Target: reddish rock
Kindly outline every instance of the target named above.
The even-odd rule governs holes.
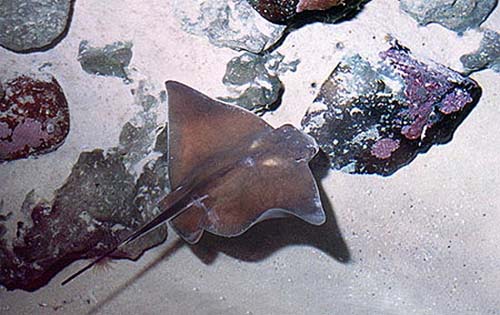
[[[300,12],[308,10],[325,10],[331,8],[331,7],[343,4],[346,1],[340,0],[299,0],[299,2],[297,5],[296,12]]]
[[[4,84],[0,97],[0,162],[18,159],[50,152],[58,148],[63,142],[69,132],[70,124],[68,105],[62,89],[56,80],[52,77],[48,80],[37,80],[23,75]]]
[[[333,14],[327,19],[330,21],[335,20],[344,16],[353,10],[357,9],[358,5],[364,1],[358,0],[247,0],[261,16],[274,23],[286,23],[295,18],[300,13],[306,11],[323,11],[332,9],[339,12],[332,12]]]
[[[371,149],[371,154],[376,157],[380,159],[387,159],[391,157],[392,153],[398,149],[399,147],[400,141],[387,138],[383,138],[374,143],[374,144]]]

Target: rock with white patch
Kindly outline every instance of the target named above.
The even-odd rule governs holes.
[[[280,106],[282,94],[284,93],[284,85],[278,76],[288,71],[295,71],[300,61],[296,60],[287,63],[283,61],[285,57],[278,53],[261,55],[249,53],[245,53],[230,60],[227,65],[225,74],[223,78],[223,82],[228,88],[231,95],[227,97],[219,97],[220,100],[239,106],[258,113],[275,110]]]
[[[204,1],[184,0],[182,1],[175,1],[174,6],[176,14],[182,25],[183,30],[195,35],[204,36],[214,45],[220,47],[227,47],[238,51],[243,50],[255,53],[259,53],[273,45],[282,37],[285,30],[285,26],[272,24],[260,16],[253,9],[246,0],[210,0]]]

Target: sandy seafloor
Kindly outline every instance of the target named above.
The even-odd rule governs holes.
[[[0,314],[274,314],[500,314],[500,144],[499,129],[500,113],[499,76],[490,69],[471,75],[483,87],[483,95],[478,105],[459,127],[450,143],[433,147],[390,177],[352,175],[332,171],[320,183],[330,201],[338,228],[307,229],[306,244],[283,243],[256,261],[246,261],[221,253],[208,265],[181,243],[171,250],[177,238],[172,232],[167,243],[148,251],[138,262],[123,260],[113,263],[111,269],[88,272],[65,287],[59,283],[85,262],[76,262],[61,272],[46,286],[34,292],[0,290]],[[64,145],[55,152],[33,159],[16,161],[0,165],[0,194],[6,209],[19,209],[26,193],[35,187],[39,195],[50,199],[53,191],[63,183],[81,151],[116,146],[121,127],[138,109],[130,92],[135,83],[127,85],[119,78],[95,77],[82,71],[77,58],[79,41],[88,40],[97,47],[120,40],[132,40],[134,79],[147,79],[160,92],[165,80],[179,80],[213,97],[224,95],[227,91],[221,81],[227,61],[239,53],[229,49],[213,47],[206,39],[183,32],[172,10],[172,1],[87,0],[76,2],[70,29],[65,39],[50,51],[21,55],[0,48],[1,72],[36,72],[40,65],[51,61],[49,72],[55,75],[64,90],[70,106],[72,123],[70,133]],[[298,69],[281,77],[286,87],[282,107],[263,117],[276,127],[287,121],[297,125],[318,91],[310,83],[322,83],[345,53],[350,52],[378,51],[386,34],[391,34],[416,53],[461,71],[460,56],[477,48],[482,35],[476,31],[468,31],[462,37],[436,24],[421,28],[407,15],[399,11],[398,1],[373,0],[352,20],[336,25],[312,24],[292,33],[278,50],[289,60],[301,59]],[[350,255],[350,262],[336,260],[342,249],[328,241],[337,231],[341,233]],[[500,31],[500,11],[498,7],[482,27]],[[334,47],[340,41],[346,48],[340,51]],[[258,242],[252,248],[259,250]]]

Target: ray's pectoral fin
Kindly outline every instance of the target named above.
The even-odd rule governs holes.
[[[307,165],[301,165],[292,169],[282,170],[288,172],[280,177],[270,178],[267,183],[269,193],[261,196],[261,202],[268,205],[269,209],[253,220],[251,225],[267,219],[277,218],[292,215],[298,217],[311,224],[320,225],[324,223],[326,219],[321,202],[318,189],[311,173]],[[278,194],[276,190],[273,191],[272,187],[279,187],[276,185],[282,185],[284,191]]]
[[[225,184],[208,190],[208,198],[197,203],[193,203],[189,209],[171,221],[172,226],[180,236],[190,243],[195,243],[201,238],[203,230],[220,236],[231,237],[242,234],[255,224],[264,220],[289,216],[296,216],[311,224],[319,225],[325,222],[325,216],[316,184],[308,166],[304,165],[297,165],[293,167],[282,165],[264,166],[254,169],[235,170],[233,174],[224,176]]]
[[[259,134],[272,132],[273,128],[257,116],[245,110],[213,100],[201,93],[183,84],[173,81],[167,81],[166,86],[168,92],[169,146],[169,174],[172,187],[176,187],[186,180],[192,174],[194,169],[198,167],[220,151],[236,147],[251,138],[256,138]]]
[[[173,228],[186,240],[191,243],[197,242],[201,236],[204,230],[217,235],[229,237],[242,234],[253,225],[263,220],[292,215],[296,216],[312,224],[319,225],[325,221],[325,216],[321,203],[318,188],[308,165],[309,160],[317,153],[317,146],[313,139],[291,126],[284,126],[249,143],[245,143],[246,150],[236,151],[235,155],[227,159],[240,161],[221,174],[209,181],[210,185],[201,185],[196,191],[196,196],[204,196],[191,204],[189,209],[171,221]]]

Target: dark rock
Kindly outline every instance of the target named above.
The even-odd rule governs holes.
[[[170,191],[170,186],[168,174],[168,164],[167,155],[164,155],[156,160],[149,161],[144,167],[143,172],[136,182],[136,188],[134,196],[133,205],[141,215],[141,225],[151,221],[160,211],[158,207],[158,202],[165,196],[167,191]],[[164,242],[167,236],[168,229],[166,224],[156,229],[141,237],[140,241],[131,243],[126,246],[126,253],[128,257],[137,258],[146,250]]]
[[[375,173],[388,176],[413,160],[418,153],[427,151],[433,144],[444,143],[450,140],[456,128],[478,102],[481,92],[476,82],[457,73],[443,66],[432,62],[424,63],[414,58],[408,50],[396,44],[388,50],[380,53],[381,60],[373,65],[358,55],[345,59],[334,70],[327,81],[323,84],[314,104],[302,121],[303,128],[317,140],[321,147],[330,157],[332,168],[352,173]]]
[[[4,202],[0,201],[0,247],[2,247],[2,244],[3,238],[7,231],[4,225],[3,225],[9,218],[11,214],[12,213],[5,214],[1,213],[3,212],[3,203]]]
[[[482,24],[497,5],[497,0],[461,0],[457,1],[445,0],[432,1],[424,0],[400,0],[400,8],[411,16],[422,25],[426,25],[430,23],[438,23],[449,29],[458,32],[463,32],[468,29],[475,28]]]
[[[44,1],[26,0],[9,0],[0,2],[0,46],[4,47],[15,52],[29,52],[45,50],[57,44],[64,36],[67,30],[68,24],[71,18],[73,2],[72,0],[48,0]]]
[[[320,10],[326,10],[331,8],[335,6],[345,5],[348,1],[342,0],[299,0],[297,4],[296,11],[297,12],[309,11]]]
[[[460,59],[464,67],[467,71],[469,73],[489,68],[497,72],[500,72],[500,34],[491,30],[485,30],[484,35],[479,48],[476,52],[469,54],[463,55]]]
[[[281,98],[284,91],[284,86],[278,75],[287,71],[295,71],[299,61],[297,60],[290,63],[283,63],[284,56],[278,53],[272,54],[258,55],[249,53],[245,53],[240,56],[231,59],[227,65],[226,72],[223,79],[223,83],[227,86],[235,97],[223,97],[219,99],[245,108],[252,111],[261,113],[266,111],[275,110],[281,103]]]
[[[297,14],[297,5],[300,0],[291,0],[293,1],[285,0],[247,0],[263,17],[272,22],[277,23],[284,22],[288,20]]]
[[[12,252],[4,246],[1,262],[0,283],[9,289],[34,290],[45,284],[55,273],[74,260],[95,257],[103,253],[148,220],[152,214],[145,216],[134,207],[138,204],[136,199],[144,189],[144,183],[134,182],[133,176],[126,171],[121,155],[114,153],[104,156],[102,149],[81,154],[65,184],[56,191],[56,197],[52,203],[36,200],[30,193],[22,207],[31,215],[27,220],[18,222],[17,236],[12,243]],[[161,228],[156,234],[154,242],[148,237],[135,244],[123,251],[113,254],[114,257],[128,257],[135,258],[146,249],[166,239],[166,228]],[[155,201],[156,195],[150,197]],[[158,233],[161,229],[161,237]]]
[[[132,43],[128,42],[116,42],[101,48],[97,48],[91,47],[87,41],[80,42],[78,60],[79,61],[83,70],[88,73],[105,76],[113,76],[125,79],[128,79],[126,70],[132,58]]]
[[[4,88],[0,94],[0,162],[18,159],[50,152],[58,148],[63,142],[69,132],[70,122],[68,104],[61,88],[55,78],[51,77],[47,80],[36,79],[25,76],[21,76],[4,84]]]
[[[332,22],[331,17],[336,16],[336,20],[344,16],[349,12],[352,12],[353,9],[357,9],[358,5],[364,1],[348,0],[248,0],[248,1],[256,11],[268,20],[274,23],[286,23],[294,19],[299,14],[306,11],[321,11],[330,10],[334,15],[330,17],[330,22]]]

